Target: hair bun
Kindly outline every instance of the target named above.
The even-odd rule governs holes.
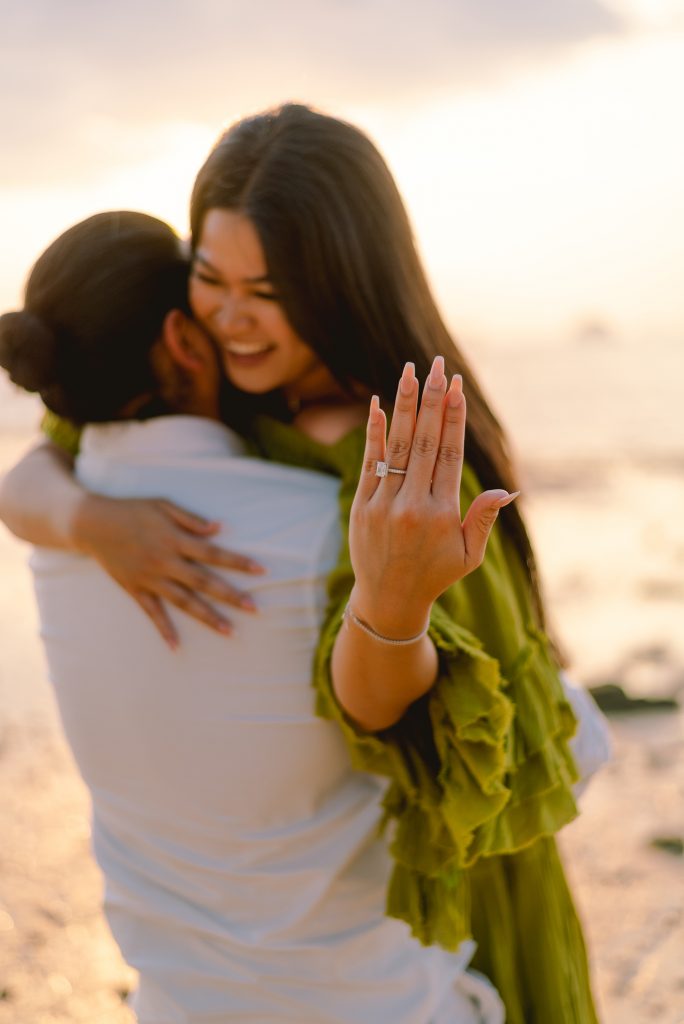
[[[57,340],[55,334],[44,320],[28,310],[17,311],[0,315],[0,366],[4,367],[14,383],[28,391],[40,392],[49,388],[54,384],[57,371]]]

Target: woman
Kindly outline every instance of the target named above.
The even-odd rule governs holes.
[[[349,513],[360,470],[365,468],[351,517],[350,548],[329,580],[329,608],[316,663],[319,712],[338,720],[358,767],[391,776],[384,809],[394,829],[388,911],[407,920],[421,940],[453,948],[471,928],[480,945],[479,960],[503,993],[509,1021],[594,1021],[582,940],[552,839],[545,838],[572,818],[574,767],[567,746],[574,724],[543,628],[543,611],[530,544],[518,511],[510,509],[478,572],[463,576],[480,559],[473,523],[485,533],[515,483],[502,432],[441,322],[418,261],[403,206],[387,169],[372,145],[355,128],[291,105],[239,124],[220,142],[199,174],[191,205],[195,262],[190,292],[195,312],[224,350],[227,373],[238,387],[266,397],[295,426],[258,418],[249,431],[266,456],[340,474],[343,517]],[[36,513],[34,463],[13,478],[5,500],[5,512],[27,536],[25,508],[34,514],[34,533],[66,543],[65,517],[83,501],[70,480],[52,469],[51,502],[63,519]],[[168,594],[116,553],[125,534],[118,511],[76,519],[76,531],[136,593]],[[399,375],[403,380],[385,454],[382,412],[373,405],[365,452],[363,437],[351,428],[361,418],[360,401],[370,391],[389,404]],[[447,386],[439,352],[446,354],[448,377],[462,373],[469,399],[468,465],[464,469],[463,496],[473,511],[462,523],[456,512],[464,406],[457,377]],[[186,584],[192,571],[175,536],[172,573]],[[417,378],[425,379],[433,377],[416,425]],[[184,593],[183,601],[205,622],[210,615]],[[395,472],[381,480],[373,475],[378,460]],[[441,408],[454,423],[436,427]],[[480,484],[494,489],[478,498]]]

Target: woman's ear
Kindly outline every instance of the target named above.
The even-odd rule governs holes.
[[[173,309],[167,313],[162,325],[161,341],[173,363],[192,374],[204,373],[209,365],[217,362],[212,344],[200,327],[179,309]]]

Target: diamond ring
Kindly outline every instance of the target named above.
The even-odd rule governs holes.
[[[390,467],[385,461],[377,461],[375,475],[378,477],[382,478],[390,474],[406,475],[408,470]]]

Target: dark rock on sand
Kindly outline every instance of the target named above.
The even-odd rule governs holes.
[[[638,713],[652,711],[675,710],[679,707],[679,700],[674,696],[642,697],[644,696],[632,697],[622,687],[614,683],[604,683],[589,687],[589,691],[600,708],[607,713]]]
[[[684,840],[678,836],[656,836],[651,839],[649,845],[657,849],[659,849],[677,856],[684,856]]]

